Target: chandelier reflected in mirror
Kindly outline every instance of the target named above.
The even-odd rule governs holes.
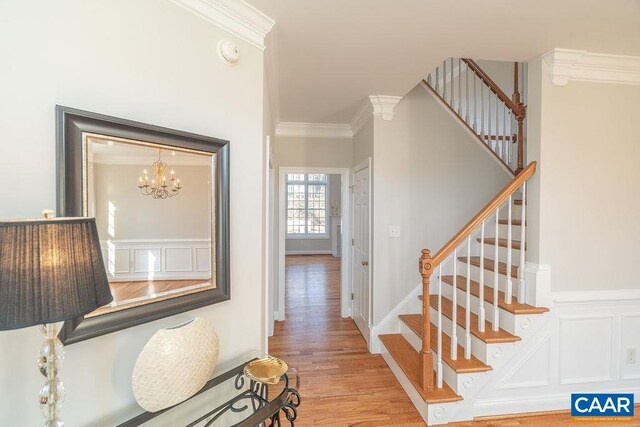
[[[161,160],[161,154],[162,150],[158,150],[158,160],[152,164],[153,172],[153,177],[149,184],[149,179],[147,169],[143,169],[143,176],[139,177],[138,187],[143,195],[150,196],[154,199],[165,199],[171,197],[176,196],[182,188],[180,184],[180,180],[176,178],[173,170],[170,171],[170,174],[168,182],[165,173],[168,165]]]

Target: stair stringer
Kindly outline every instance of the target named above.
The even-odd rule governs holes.
[[[370,346],[369,351],[373,354],[378,354],[382,353],[383,346],[379,338],[381,334],[400,333],[401,322],[398,316],[401,314],[415,314],[422,313],[422,304],[418,297],[422,292],[422,284],[420,283],[393,309],[376,325],[371,328],[370,335]]]

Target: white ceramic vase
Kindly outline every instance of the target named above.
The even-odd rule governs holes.
[[[155,333],[142,350],[135,364],[132,376],[132,386],[135,399],[142,408],[150,412],[155,412],[177,404],[189,398],[201,389],[212,376],[217,362],[219,351],[219,344],[217,335],[212,325],[203,318],[196,317],[190,322],[168,329],[162,329]]]

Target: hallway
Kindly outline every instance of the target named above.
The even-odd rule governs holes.
[[[296,425],[305,426],[321,425],[340,426],[386,426],[391,425],[424,426],[422,420],[381,356],[367,353],[366,343],[352,319],[340,318],[340,259],[330,255],[286,256],[286,321],[276,322],[275,333],[269,340],[269,353],[283,359],[290,365],[298,369],[301,380],[302,403],[299,409]]]

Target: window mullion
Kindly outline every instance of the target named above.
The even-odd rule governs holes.
[[[308,174],[305,174],[305,185],[304,183],[305,191],[305,218],[304,222],[305,228],[305,235],[309,234],[308,226],[309,216],[309,197],[308,184],[309,186],[308,179]]]

